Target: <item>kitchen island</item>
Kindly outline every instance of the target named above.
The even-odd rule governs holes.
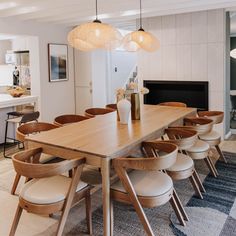
[[[15,110],[16,106],[17,106],[34,103],[35,110],[38,110],[38,97],[36,96],[27,95],[15,98],[8,94],[0,94],[0,131],[1,129],[0,136],[0,144],[4,142],[5,126],[5,121],[7,118],[7,113]],[[13,127],[9,127],[9,133],[13,133],[11,134],[14,135],[14,131]]]

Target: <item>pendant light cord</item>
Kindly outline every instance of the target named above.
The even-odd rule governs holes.
[[[142,5],[141,0],[140,1],[140,29],[142,29]]]
[[[98,13],[97,0],[96,1],[96,20],[98,20]]]
[[[96,19],[92,22],[101,23],[101,22],[98,18],[98,7],[97,0],[95,2],[96,15]]]

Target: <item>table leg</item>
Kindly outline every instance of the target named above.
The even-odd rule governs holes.
[[[110,222],[110,182],[110,160],[106,159],[107,158],[102,158],[101,172],[102,176],[102,188],[103,206],[103,234],[104,236],[108,236],[111,235],[110,229],[111,231]]]

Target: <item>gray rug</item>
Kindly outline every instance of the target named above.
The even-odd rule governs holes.
[[[168,236],[186,236],[231,236],[236,235],[236,159],[236,154],[229,153],[225,153],[229,163],[227,164],[220,161],[217,162],[216,166],[220,175],[217,179],[203,174],[199,176],[204,180],[204,185],[207,191],[204,195],[204,199],[202,200],[192,195],[194,191],[188,181],[178,181],[175,186],[181,200],[186,207],[185,207],[190,219],[186,227],[180,226],[172,209],[169,203],[157,208],[149,209],[144,209],[155,235]],[[114,207],[114,236],[129,236],[133,235],[138,236],[146,235],[133,207],[115,202]],[[100,207],[93,212],[93,227],[94,235],[103,235],[102,207]],[[82,221],[68,233],[65,235],[82,235],[87,230],[85,221]],[[196,169],[201,168],[199,172],[202,173],[206,173],[206,168],[201,164],[197,164]]]

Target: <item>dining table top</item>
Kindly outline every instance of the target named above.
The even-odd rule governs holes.
[[[117,112],[112,112],[104,115],[100,115],[95,117],[81,122],[74,123],[55,129],[34,135],[29,136],[27,140],[31,142],[45,144],[70,150],[78,151],[82,153],[94,155],[104,158],[115,158],[122,154],[124,150],[130,149],[139,143],[152,137],[156,133],[166,128],[173,123],[187,116],[191,116],[196,112],[196,108],[174,107],[151,105],[141,105],[141,120],[129,120],[128,124],[121,124],[117,119]]]

